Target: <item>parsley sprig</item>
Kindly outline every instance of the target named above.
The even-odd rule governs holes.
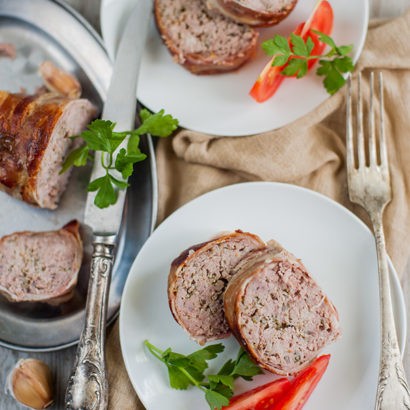
[[[314,48],[314,43],[310,35],[305,40],[300,36],[293,33],[290,36],[290,40],[280,35],[276,35],[272,38],[262,43],[262,47],[266,54],[273,57],[272,66],[284,67],[280,74],[287,76],[295,76],[300,79],[307,74],[308,68],[308,61],[313,60],[319,60],[319,66],[315,74],[324,77],[323,83],[328,93],[332,95],[342,87],[346,81],[343,74],[353,71],[354,67],[353,60],[349,55],[352,51],[354,45],[347,45],[337,46],[333,39],[329,36],[319,31],[312,30],[318,37],[318,41],[325,43],[331,48],[324,55],[311,55]]]
[[[115,123],[107,120],[95,120],[78,136],[72,137],[73,139],[80,138],[84,139],[84,144],[74,150],[69,154],[64,162],[60,174],[66,171],[72,166],[81,167],[86,165],[88,161],[93,159],[92,150],[101,152],[101,162],[106,174],[90,182],[88,186],[88,191],[96,191],[94,203],[100,208],[105,208],[113,204],[117,201],[119,190],[127,188],[128,184],[127,179],[132,175],[134,164],[144,160],[147,156],[139,149],[140,136],[147,133],[159,137],[167,137],[178,127],[178,120],[167,114],[162,110],[154,114],[143,108],[139,114],[142,124],[135,130],[120,132],[114,132]],[[116,152],[121,144],[129,136],[127,147]]]
[[[234,379],[241,377],[246,380],[252,380],[253,376],[262,373],[262,370],[252,361],[244,350],[241,348],[235,360],[230,359],[222,366],[218,373],[205,375],[205,371],[208,367],[208,361],[216,358],[218,354],[224,351],[224,346],[220,344],[211,345],[187,355],[184,355],[173,351],[169,348],[164,351],[156,347],[146,340],[144,344],[155,357],[165,364],[168,370],[168,374],[171,387],[176,389],[185,390],[190,386],[194,386],[205,392],[205,397],[209,405],[212,410],[216,409],[220,410],[223,406],[227,406],[234,392]]]

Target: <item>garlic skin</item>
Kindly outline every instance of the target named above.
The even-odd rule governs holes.
[[[53,402],[52,376],[49,367],[43,362],[41,360],[29,358],[30,359],[23,359],[18,361],[8,377],[8,389],[14,398],[20,403],[32,409],[39,410],[45,409],[50,406]]]

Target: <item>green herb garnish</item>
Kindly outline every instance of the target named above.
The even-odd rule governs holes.
[[[91,151],[101,151],[101,163],[106,172],[105,175],[90,182],[88,186],[88,191],[96,191],[94,203],[100,208],[105,208],[116,203],[118,196],[118,191],[128,186],[127,179],[132,175],[134,164],[144,160],[147,156],[139,149],[140,136],[147,133],[157,137],[167,137],[178,127],[178,120],[167,114],[162,110],[154,114],[143,108],[139,114],[142,124],[136,129],[131,131],[115,132],[114,129],[116,124],[107,120],[95,120],[78,136],[72,137],[73,139],[80,138],[84,139],[84,144],[70,153],[64,162],[60,174],[66,171],[72,166],[80,167],[85,166],[92,158]],[[126,148],[122,148],[116,153],[117,149],[127,136],[130,136]]]
[[[241,377],[246,380],[252,380],[253,376],[262,373],[262,370],[252,361],[244,350],[241,348],[235,360],[230,359],[223,365],[217,374],[211,374],[205,375],[205,371],[208,367],[208,361],[216,358],[218,354],[224,351],[224,346],[220,344],[211,345],[187,355],[174,352],[169,348],[163,351],[156,347],[146,340],[144,344],[155,357],[165,364],[168,369],[168,374],[171,388],[186,390],[189,386],[194,386],[205,392],[205,397],[209,405],[212,410],[216,409],[220,410],[223,406],[227,406],[233,394],[234,382],[236,378]]]
[[[300,36],[293,33],[290,36],[290,41],[285,37],[276,34],[273,38],[262,43],[262,47],[266,54],[270,56],[274,56],[272,66],[285,66],[281,73],[286,76],[292,76],[296,75],[296,78],[301,78],[307,74],[308,68],[308,61],[318,59],[320,65],[316,71],[316,74],[324,77],[323,83],[328,93],[332,95],[342,87],[346,81],[343,74],[354,71],[353,59],[348,55],[352,52],[353,46],[349,45],[337,46],[331,37],[319,31],[311,30],[318,36],[318,40],[328,45],[331,49],[323,55],[311,55],[314,48],[314,42],[310,36],[305,40]]]

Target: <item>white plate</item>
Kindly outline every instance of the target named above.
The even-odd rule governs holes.
[[[155,112],[163,108],[180,120],[182,126],[192,130],[222,136],[233,136],[248,135],[268,131],[282,126],[308,113],[325,100],[328,96],[321,83],[321,79],[312,72],[302,80],[288,79],[284,82],[274,97],[262,104],[257,103],[247,94],[268,59],[261,49],[251,61],[236,72],[217,75],[195,76],[174,62],[162,42],[152,21],[145,53],[143,58],[138,88],[138,98],[146,106]],[[354,44],[354,58],[357,59],[363,47],[368,21],[368,0],[333,0],[332,5],[334,9],[335,21],[333,36],[337,44]],[[108,52],[113,55],[129,12],[137,0],[103,0],[101,8],[101,29]],[[317,0],[300,0],[293,12],[281,24],[261,31],[261,41],[271,37],[276,33],[287,35],[301,22],[305,21],[313,9]]]
[[[222,231],[240,229],[256,233],[266,240],[276,239],[301,259],[336,306],[339,312],[343,335],[339,340],[324,350],[332,355],[328,370],[306,406],[305,410],[373,410],[377,379],[380,338],[377,267],[374,240],[370,231],[357,217],[335,202],[315,192],[291,185],[264,182],[233,185],[205,194],[179,209],[162,223],[144,245],[133,265],[124,291],[120,314],[120,336],[123,355],[132,384],[148,410],[204,410],[208,408],[202,393],[194,389],[179,391],[170,389],[165,366],[143,348],[143,341],[147,339],[159,348],[171,347],[182,353],[190,353],[199,348],[174,321],[168,307],[167,292],[167,279],[170,263],[180,252],[193,244],[204,241]],[[396,322],[402,349],[406,334],[406,326],[404,300],[397,275],[390,263]],[[214,360],[217,368],[228,356],[233,357],[239,347],[232,337],[224,342],[227,347],[224,358]],[[253,382],[238,383],[238,392],[249,389],[270,379],[273,375],[262,375]]]

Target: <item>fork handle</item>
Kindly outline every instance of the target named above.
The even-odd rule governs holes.
[[[410,393],[403,365],[398,343],[391,296],[389,274],[382,220],[382,212],[375,212],[371,217],[376,241],[379,277],[379,285],[381,316],[381,349],[380,364],[375,408],[378,410],[393,410],[410,409]]]

